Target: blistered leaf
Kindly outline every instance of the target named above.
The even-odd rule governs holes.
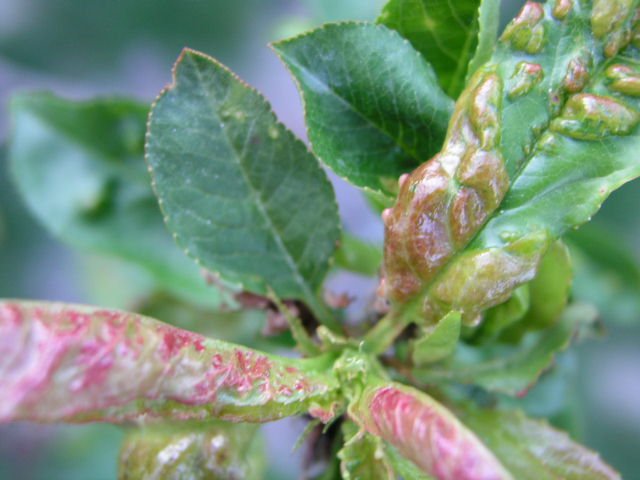
[[[624,1],[587,3],[556,0],[544,5],[529,1],[516,19],[506,28],[491,60],[478,70],[458,100],[443,151],[404,179],[396,206],[384,214],[386,225],[385,256],[385,288],[394,304],[408,303],[421,306],[425,322],[435,321],[451,310],[461,310],[465,324],[475,324],[484,310],[508,300],[515,288],[532,280],[550,243],[568,230],[588,221],[611,191],[640,174],[640,163],[637,159],[640,89],[640,71],[635,60],[639,51],[629,44],[633,34],[637,2]]]
[[[177,428],[173,426],[164,426],[134,429],[127,434],[121,450],[118,476],[119,480],[256,480],[264,478],[264,467],[265,461],[261,442],[255,426],[243,424],[226,424],[217,423],[204,426],[189,428]]]
[[[382,26],[360,23],[341,23],[328,25],[301,36],[273,44],[275,50],[296,78],[303,97],[309,138],[316,155],[339,175],[358,186],[392,194],[397,191],[397,177],[418,165],[441,147],[453,103],[438,86],[436,77],[431,67],[413,48],[396,33]]]
[[[175,328],[143,316],[115,311],[51,303],[20,303],[8,301],[0,303],[0,422],[23,420],[43,422],[63,421],[72,422],[109,421],[114,422],[172,420],[203,420],[214,418],[235,421],[262,422],[306,412],[327,422],[335,413],[337,384],[330,375],[322,373],[329,359],[301,360],[279,358]]]
[[[456,1],[438,0],[390,0],[385,7],[378,21],[386,26],[396,30],[412,44],[435,69],[441,86],[451,97],[456,98],[463,88],[468,64],[472,57],[478,42],[480,0],[460,0]],[[482,19],[492,20],[488,15],[488,6],[499,2],[484,0],[487,10]],[[488,36],[494,25],[486,23],[482,31]],[[483,42],[482,52],[486,49],[486,38]]]
[[[163,287],[188,299],[209,304],[217,304],[220,294],[204,282],[198,268],[175,245],[165,227],[151,188],[143,157],[144,132],[148,107],[132,101],[119,99],[73,102],[45,93],[30,93],[14,96],[11,105],[13,126],[10,153],[11,167],[20,192],[35,215],[50,231],[66,243],[83,250],[116,256],[144,268]]]
[[[317,161],[295,137],[278,122],[264,98],[214,59],[190,50],[184,50],[175,66],[173,84],[160,95],[150,116],[146,149],[154,184],[167,224],[181,246],[205,268],[219,273],[223,279],[241,284],[247,290],[264,295],[272,288],[279,297],[304,300],[321,317],[328,316],[317,294],[340,234],[337,207],[331,185]]]
[[[597,454],[574,442],[563,432],[556,430],[543,421],[529,419],[519,411],[508,411],[481,409],[471,405],[454,409],[463,422],[476,433],[518,480],[594,480],[619,479],[620,475],[600,459]]]
[[[350,406],[349,413],[352,419],[366,431],[383,439],[398,449],[401,454],[412,461],[426,473],[438,480],[466,480],[493,479],[497,480],[513,478],[485,445],[450,412],[443,406],[427,395],[409,387],[393,383],[385,385],[370,386],[357,401]]]
[[[591,305],[575,304],[567,308],[556,325],[537,333],[530,333],[518,346],[497,345],[493,344],[477,347],[459,344],[457,353],[450,361],[417,371],[416,376],[421,380],[427,382],[452,382],[477,385],[489,390],[513,395],[522,394],[535,383],[542,373],[551,366],[555,356],[569,346],[572,339],[579,334],[581,330],[593,324],[597,317],[597,312]]]

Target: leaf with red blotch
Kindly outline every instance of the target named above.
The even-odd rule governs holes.
[[[398,449],[402,455],[411,460],[425,472],[438,480],[509,480],[513,478],[486,446],[449,411],[429,396],[414,389],[395,383],[390,383],[367,388],[359,400],[350,406],[349,412],[353,419],[365,430],[385,440]]]
[[[115,422],[166,420],[196,420],[215,418],[233,421],[262,422],[307,412],[326,421],[332,418],[338,406],[336,380],[326,372],[332,359],[320,357],[312,360],[285,359],[205,337],[136,314],[54,303],[39,303],[6,301],[0,304],[0,422],[24,420],[42,422],[62,421],[79,423],[94,421]]]

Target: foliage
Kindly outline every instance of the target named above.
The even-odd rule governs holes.
[[[264,466],[254,424],[299,414],[323,424],[337,467],[328,466],[322,478],[431,478],[442,480],[546,478],[612,479],[620,476],[597,456],[545,422],[527,417],[526,395],[540,379],[563,373],[553,366],[557,355],[573,342],[599,334],[597,310],[586,302],[604,270],[626,287],[613,293],[633,299],[640,285],[638,271],[620,246],[607,247],[600,235],[572,231],[590,219],[612,191],[640,175],[636,154],[640,116],[640,2],[630,0],[529,2],[498,38],[497,1],[389,0],[377,23],[335,23],[272,45],[297,81],[305,106],[312,153],[277,120],[266,100],[215,59],[186,48],[174,66],[173,81],[151,106],[144,139],[146,107],[124,99],[106,99],[76,103],[45,94],[25,94],[12,101],[14,132],[10,152],[14,178],[33,213],[60,239],[82,250],[106,253],[142,267],[154,278],[156,291],[130,313],[73,305],[8,300],[0,303],[0,421],[84,422],[103,421],[130,426],[120,458],[120,478],[261,478]],[[320,161],[384,205],[385,242],[382,257],[376,247],[341,232],[335,196]],[[322,286],[331,267],[376,277],[380,264],[378,297],[355,323],[344,320],[348,300],[328,296]],[[265,339],[234,328],[219,328],[224,341],[204,335],[225,322],[262,323]],[[302,358],[280,355],[286,345],[294,345]],[[572,289],[572,255],[577,257],[577,285]],[[184,256],[162,228],[163,219]],[[597,306],[607,310],[607,297],[599,296]],[[177,328],[142,314],[194,329]],[[637,302],[628,301],[624,308],[638,311]]]

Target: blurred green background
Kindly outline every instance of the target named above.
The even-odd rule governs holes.
[[[124,306],[127,288],[120,269],[108,270],[106,260],[72,252],[51,238],[29,215],[8,179],[5,165],[6,141],[11,129],[5,105],[13,92],[46,89],[75,100],[113,94],[133,96],[149,102],[170,80],[170,67],[184,45],[201,50],[221,60],[268,97],[282,121],[304,138],[304,127],[298,94],[286,71],[266,46],[270,41],[289,36],[327,21],[374,19],[383,2],[379,0],[79,0],[0,0],[0,225],[0,297],[36,298]],[[544,385],[546,398],[538,408],[543,415],[553,395],[559,401],[570,395],[580,416],[584,442],[599,452],[629,479],[640,479],[640,373],[640,327],[635,290],[606,268],[581,266],[578,260],[578,287],[583,300],[592,300],[600,305],[608,332],[606,338],[581,345],[575,354],[566,355],[560,363],[578,371],[579,382]],[[0,427],[0,479],[111,479],[116,477],[116,459],[122,432],[111,426],[56,427],[14,425]],[[630,263],[640,259],[640,193],[635,183],[617,191],[594,221],[597,232],[605,232],[604,244],[629,249]],[[303,423],[294,420],[266,427],[266,434],[278,440],[267,442],[273,465],[270,470],[273,479],[295,478],[302,454],[290,452]],[[333,177],[345,223],[351,231],[380,241],[383,232],[378,218],[370,212],[358,192]],[[336,287],[361,296],[373,287],[372,281],[354,276],[338,278]],[[503,19],[512,18],[522,1],[504,1]],[[136,282],[134,273],[126,279]]]

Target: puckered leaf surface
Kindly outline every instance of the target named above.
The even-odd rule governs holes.
[[[0,422],[24,420],[43,422],[65,421],[78,423],[94,421],[120,422],[170,420],[203,420],[215,418],[234,421],[262,422],[306,412],[327,421],[333,415],[337,386],[332,377],[324,373],[326,359],[304,360],[287,359],[271,356],[240,346],[207,338],[139,315],[115,311],[50,303],[9,302],[0,302]]]
[[[439,88],[433,69],[401,36],[383,26],[361,23],[341,23],[327,25],[303,35],[273,44],[274,48],[296,79],[304,101],[309,140],[316,155],[339,175],[356,185],[391,194],[397,192],[397,177],[413,169],[440,149],[454,103]]]
[[[485,479],[504,480],[513,478],[486,446],[449,411],[442,405],[429,396],[412,388],[394,383],[368,386],[358,400],[349,406],[349,413],[352,419],[366,431],[383,439],[396,448],[402,455],[416,464],[426,473],[439,480],[470,480]]]
[[[484,310],[507,300],[515,288],[535,278],[540,260],[554,239],[591,218],[611,191],[640,174],[640,163],[637,152],[640,145],[640,86],[639,51],[631,40],[639,26],[633,20],[638,12],[636,0],[573,2],[558,0],[544,4],[528,2],[502,35],[492,59],[476,72],[457,102],[443,150],[403,180],[397,204],[386,213],[385,288],[394,304],[411,303],[422,311],[423,321],[434,322],[451,310],[461,311],[466,324],[478,323]]]
[[[198,268],[176,246],[165,226],[151,188],[143,157],[144,133],[148,106],[122,99],[108,99],[83,102],[71,102],[47,93],[30,93],[14,96],[11,106],[13,128],[10,151],[10,161],[15,180],[27,204],[41,222],[60,239],[79,249],[116,256],[144,268],[163,287],[187,299],[216,304],[219,294],[204,281]]]
[[[337,207],[331,185],[317,161],[295,137],[279,123],[264,98],[214,59],[190,50],[185,50],[174,67],[174,83],[162,93],[153,107],[149,122],[146,152],[156,191],[168,226],[181,246],[203,266],[255,293],[266,295],[271,288],[281,297],[304,300],[317,312],[322,310],[317,294],[340,235]]]

